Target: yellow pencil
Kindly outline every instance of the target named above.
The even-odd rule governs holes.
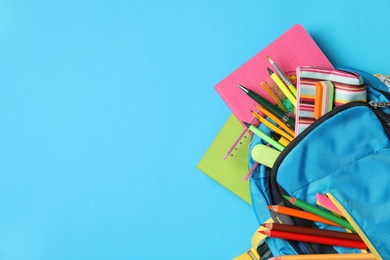
[[[278,73],[279,75],[282,80],[292,93],[295,97],[297,96],[296,89],[295,87],[284,73],[270,57],[266,56],[266,57],[269,61],[276,71],[277,75]]]
[[[296,105],[296,99],[289,89],[287,88],[283,82],[276,73],[271,70],[271,69],[267,67],[267,69],[270,75],[273,80],[286,96],[295,107]]]
[[[294,131],[289,128],[286,124],[275,116],[270,112],[264,108],[260,106],[256,106],[259,110],[267,116],[271,118],[277,124],[281,127],[288,133],[291,135],[289,136],[294,136]]]
[[[273,258],[268,259],[270,260],[300,260],[304,259],[317,260],[376,260],[375,256],[371,253],[351,253],[347,254],[315,254],[295,255],[291,255],[277,256]]]
[[[257,113],[251,110],[251,113],[262,123],[272,130],[281,135],[288,140],[291,141],[293,140],[293,137],[292,137],[285,132],[279,128],[277,127],[273,124],[263,117],[261,116]]]

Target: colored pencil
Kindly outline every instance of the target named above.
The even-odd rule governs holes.
[[[276,73],[271,70],[271,69],[267,67],[267,69],[270,75],[273,80],[286,96],[295,107],[296,105],[296,99],[294,95],[292,93],[286,86]]]
[[[270,237],[286,239],[287,240],[292,240],[297,241],[314,243],[319,244],[323,244],[335,246],[339,246],[351,248],[366,249],[367,249],[367,247],[363,241],[357,241],[340,239],[327,237],[316,236],[297,233],[288,232],[272,230],[261,230],[263,231],[258,231]]]
[[[336,238],[341,239],[359,241],[363,241],[358,234],[354,233],[341,232],[337,231],[327,230],[302,226],[291,225],[274,223],[266,223],[261,225],[271,230],[275,230],[280,231],[297,233],[326,237]]]
[[[277,73],[294,96],[296,97],[296,95],[297,95],[295,86],[294,86],[285,74],[272,59],[268,56],[266,56],[266,57],[273,67]]]
[[[284,146],[283,146],[279,143],[273,139],[265,133],[260,130],[254,126],[246,122],[242,122],[249,130],[274,147],[280,151],[282,151],[284,150]]]
[[[342,216],[342,214],[341,212],[328,197],[322,194],[318,193],[316,195],[316,201],[317,205],[318,205],[328,210],[329,210],[335,214],[339,216]]]
[[[287,196],[282,196],[286,199],[292,204],[304,210],[312,213],[327,219],[340,225],[350,230],[355,231],[351,224],[345,219],[337,216],[316,206],[310,204],[304,201],[294,198]]]
[[[253,115],[262,123],[275,132],[279,134],[288,140],[291,141],[293,140],[293,137],[292,137],[282,130],[269,121],[263,117],[261,116],[257,113],[251,110],[250,110]]]
[[[295,255],[291,255],[277,256],[273,258],[269,258],[269,260],[306,260],[304,259],[313,260],[376,260],[376,257],[371,253],[352,253],[340,254],[334,253],[336,254],[315,254]]]
[[[292,136],[294,137],[294,131],[281,120],[275,116],[269,111],[265,108],[260,106],[256,106],[262,113],[269,117],[278,125],[284,130]]]
[[[340,225],[329,220],[309,212],[305,212],[305,211],[277,205],[274,205],[266,207],[277,213],[291,216],[300,218],[317,222],[319,222],[330,225],[340,227]]]

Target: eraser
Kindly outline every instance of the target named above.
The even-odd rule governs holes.
[[[314,107],[314,116],[316,120],[320,117],[333,109],[334,89],[334,84],[330,81],[320,81],[316,83],[316,91]]]
[[[252,158],[257,162],[266,166],[270,168],[272,168],[273,165],[276,159],[279,155],[280,151],[274,149],[263,144],[259,144],[255,146],[254,146],[251,152]]]

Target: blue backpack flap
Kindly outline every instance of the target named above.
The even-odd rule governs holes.
[[[354,220],[371,245],[373,251],[377,251],[382,257],[390,256],[390,249],[386,249],[386,243],[390,237],[390,217],[387,212],[390,212],[390,188],[387,192],[387,185],[390,181],[390,175],[386,173],[390,167],[389,115],[390,111],[389,104],[390,96],[385,85],[370,74],[360,72],[366,84],[368,93],[368,102],[352,102],[334,109],[316,121],[292,141],[283,151],[277,159],[272,169],[261,165],[255,170],[250,180],[250,184],[253,207],[258,220],[261,224],[270,217],[270,212],[266,210],[266,205],[286,205],[295,208],[282,198],[284,194],[304,200],[315,205],[316,193],[331,193],[340,203]],[[343,253],[360,252],[359,250],[321,245],[311,243],[291,242],[279,239],[267,238],[268,246],[274,255],[280,255],[316,253]],[[325,228],[319,223],[290,217],[290,222],[297,225]],[[250,152],[256,144],[263,142],[255,135],[251,143]],[[249,155],[249,166],[253,166],[254,160]],[[375,104],[380,104],[382,108],[378,108]],[[260,129],[266,127],[260,124]]]

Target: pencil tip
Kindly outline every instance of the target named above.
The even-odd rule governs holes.
[[[269,60],[269,61],[271,64],[274,63],[272,59],[268,56],[265,57]]]
[[[268,66],[267,69],[270,75],[274,73]]]
[[[242,121],[242,122],[248,129],[251,125],[249,123]]]
[[[278,208],[278,205],[269,205],[271,206],[267,206],[267,208],[275,212],[277,212]]]
[[[262,230],[260,231],[259,232],[267,236],[270,236],[270,230]]]
[[[273,223],[262,223],[264,224],[260,225],[268,229],[272,229],[273,225]]]

